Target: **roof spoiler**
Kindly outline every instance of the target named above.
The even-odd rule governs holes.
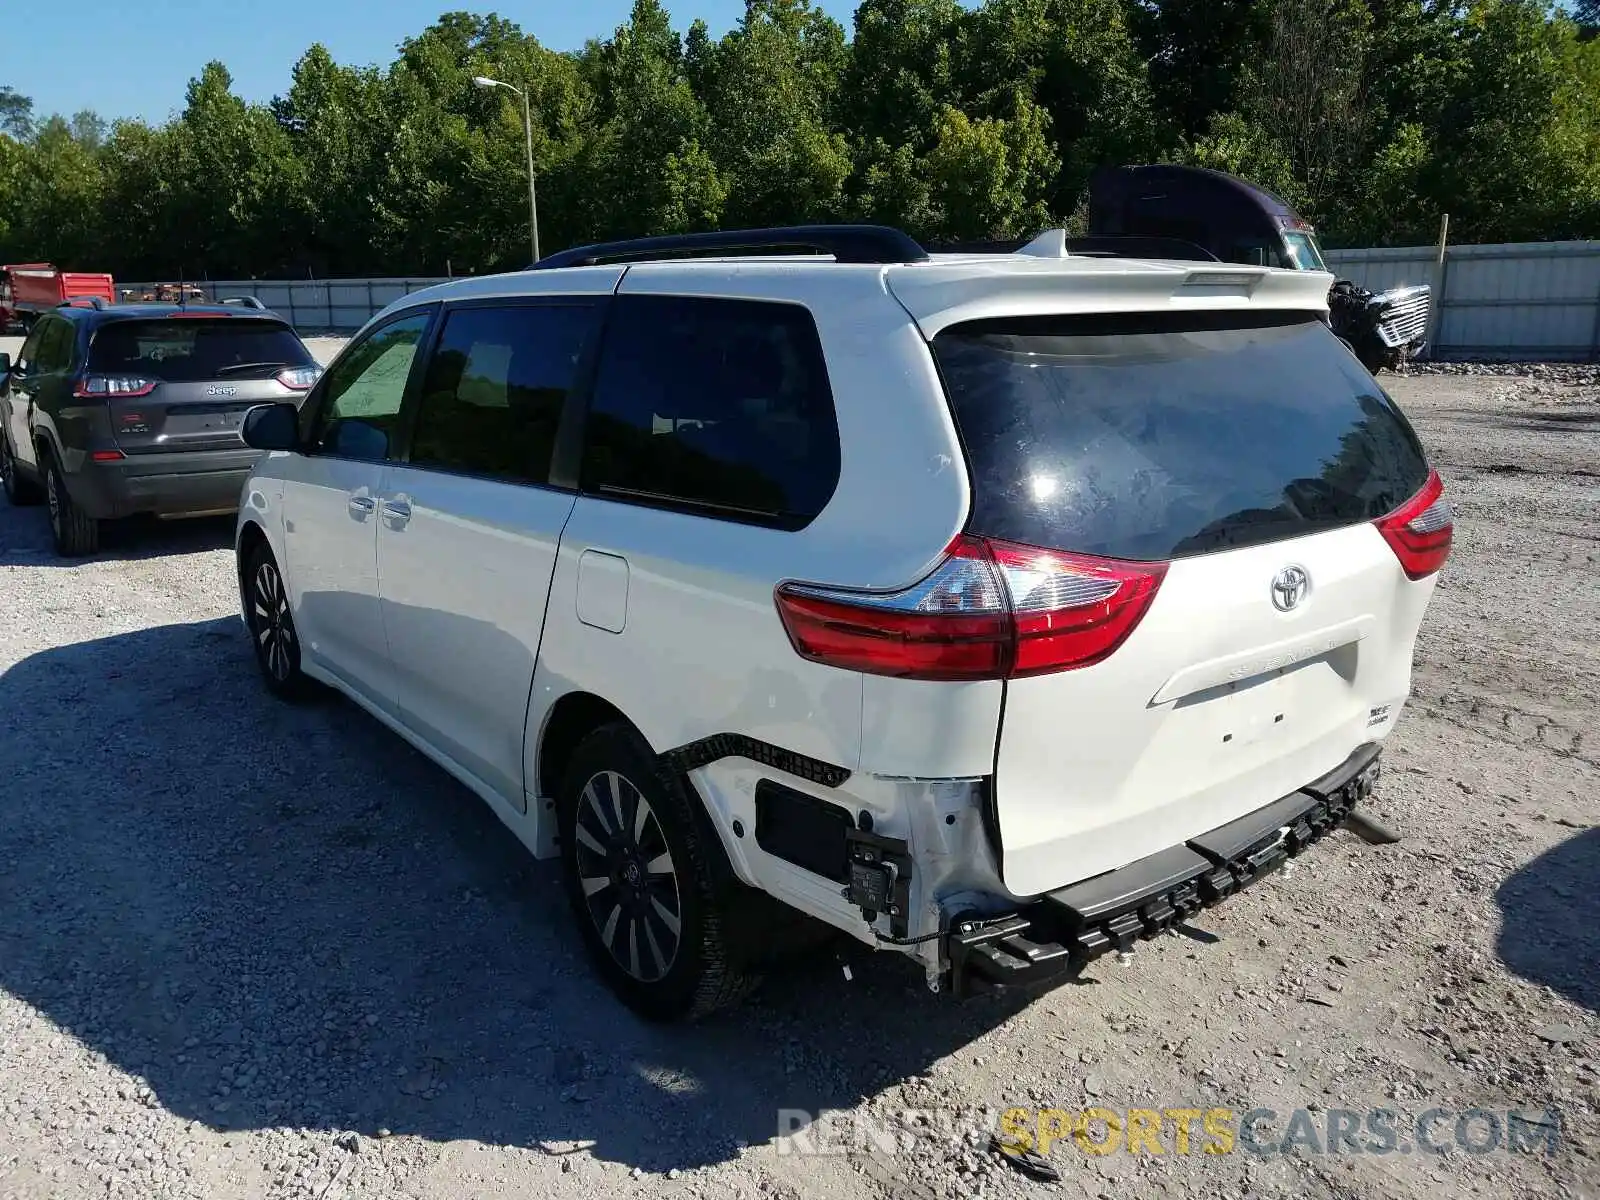
[[[1044,231],[1030,239],[1023,238],[944,243],[931,247],[935,252],[963,254],[1017,254],[1050,259],[1074,256],[1128,258],[1207,262],[1220,262],[1216,256],[1195,243],[1176,238],[1145,236],[1105,236],[1069,237],[1064,227]]]

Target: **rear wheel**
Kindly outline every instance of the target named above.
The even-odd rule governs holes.
[[[662,767],[631,727],[619,723],[605,726],[589,736],[575,750],[557,797],[560,843],[569,898],[591,957],[614,991],[631,1009],[652,1020],[693,1019],[740,1000],[752,981],[740,967],[728,937],[729,917],[709,856],[716,851],[702,837],[703,822],[696,820],[693,797]]]
[[[43,497],[41,491],[36,482],[21,477],[17,463],[7,437],[0,432],[0,486],[10,504],[20,507],[39,504]]]
[[[43,456],[45,464],[44,490],[49,513],[49,520],[56,552],[63,557],[78,557],[97,553],[100,545],[100,522],[84,513],[71,496],[57,458],[52,453]]]
[[[258,542],[246,555],[242,581],[246,620],[259,666],[268,689],[284,700],[299,701],[308,698],[316,692],[315,683],[301,671],[300,645],[282,575],[265,540]]]

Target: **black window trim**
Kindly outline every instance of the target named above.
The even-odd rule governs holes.
[[[578,492],[578,471],[582,455],[582,435],[590,395],[597,373],[600,347],[605,335],[611,297],[610,293],[554,293],[550,294],[468,298],[440,302],[434,321],[418,351],[421,370],[408,384],[397,432],[396,446],[388,461],[412,470],[484,482],[566,493]],[[492,474],[453,469],[428,463],[412,463],[410,456],[422,399],[422,388],[452,312],[465,309],[514,308],[519,307],[590,308],[598,311],[595,331],[577,365],[559,420],[547,482],[508,479]]]
[[[557,456],[572,467],[576,489],[581,496],[614,503],[787,532],[801,532],[815,522],[831,506],[843,476],[843,443],[837,427],[837,403],[832,390],[832,377],[816,316],[808,304],[797,300],[688,292],[663,292],[651,291],[615,292],[617,301],[633,296],[694,301],[721,301],[799,309],[810,322],[823,370],[823,380],[835,421],[835,436],[840,445],[840,467],[828,496],[814,515],[760,512],[724,504],[600,484],[581,478],[592,398],[604,350],[611,333],[612,308],[604,316],[584,392],[582,413],[568,445],[558,438]]]
[[[353,462],[369,461],[315,450],[311,435],[316,428],[326,405],[328,382],[340,364],[357,349],[385,330],[402,321],[424,315],[429,319],[420,336],[403,391],[401,407],[397,416],[397,437],[391,444],[383,463],[398,461],[396,442],[403,431],[404,415],[422,381],[419,368],[424,360],[424,349],[431,346],[439,325],[440,302],[410,306],[394,312],[382,322],[367,329],[358,337],[349,341],[323,372],[303,406],[296,452],[306,457]]]

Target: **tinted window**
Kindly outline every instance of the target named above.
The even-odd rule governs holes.
[[[219,377],[264,378],[285,368],[314,365],[314,361],[293,331],[280,322],[243,318],[189,318],[115,321],[97,330],[89,351],[89,369],[101,373],[135,375],[175,382],[208,380]]]
[[[410,453],[411,463],[522,482],[546,483],[563,406],[596,320],[593,305],[462,308],[450,313],[428,368]]]
[[[76,339],[76,327],[69,321],[58,318],[44,318],[38,331],[39,337],[33,369],[42,373],[64,372],[70,367]]]
[[[17,358],[17,366],[24,371],[36,370],[38,353],[45,334],[53,323],[47,321],[33,326],[19,351]]]
[[[697,508],[767,520],[792,528],[803,526],[824,507],[838,482],[839,444],[832,399],[815,325],[808,311],[796,305],[735,300],[624,295],[613,302],[586,437],[583,486],[603,492],[676,502]]]
[[[374,332],[343,355],[326,376],[310,442],[314,452],[367,460],[381,460],[386,456],[396,429],[406,386],[419,341],[429,325],[430,314],[422,313],[390,323]]]
[[[1159,560],[1292,537],[1375,518],[1392,510],[1423,486],[1428,469],[1414,432],[1372,378],[1320,321],[1284,318],[1239,328],[1236,318],[1183,316],[1138,318],[1034,319],[959,326],[940,334],[933,343],[975,478],[972,532],[1032,544],[1128,559]]]

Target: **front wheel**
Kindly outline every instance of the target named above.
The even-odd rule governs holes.
[[[309,698],[317,690],[313,681],[301,671],[300,645],[282,574],[265,540],[259,542],[246,554],[242,579],[246,621],[260,670],[268,689],[283,700],[297,701]]]
[[[719,892],[710,856],[718,850],[704,840],[715,836],[694,813],[695,798],[665,770],[631,727],[618,723],[598,729],[576,748],[557,796],[559,836],[568,896],[592,960],[622,1001],[645,1018],[661,1021],[693,1019],[740,1000],[751,984],[730,943],[727,901]]]

